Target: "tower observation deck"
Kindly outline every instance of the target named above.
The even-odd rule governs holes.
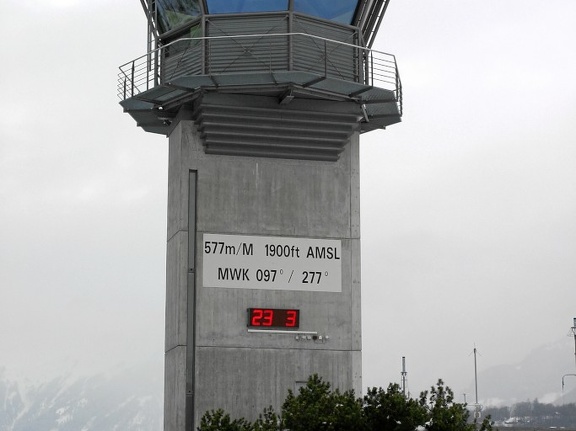
[[[367,132],[402,121],[402,89],[395,56],[370,49],[390,0],[141,0],[148,19],[148,53],[121,66],[118,78],[118,93],[123,107],[145,131],[168,135],[179,114],[193,118],[202,132],[206,152],[297,158],[336,159],[348,136],[354,131]],[[249,96],[266,97],[278,107],[266,116],[251,103]],[[275,138],[276,146],[263,145],[266,136],[262,129],[280,127],[286,130],[284,139]],[[290,105],[295,100],[314,109],[297,115]],[[247,132],[247,125],[255,120],[261,125],[256,134]],[[318,101],[345,102],[328,107],[313,104]],[[222,105],[215,102],[215,96],[228,96]],[[277,123],[281,112],[286,121],[281,126]],[[321,140],[315,138],[318,133],[324,135]]]
[[[144,55],[121,66],[117,90],[123,107],[144,131],[169,136],[168,185],[164,431],[188,431],[196,429],[204,412],[221,408],[233,416],[254,420],[270,405],[278,411],[289,390],[296,391],[315,373],[339,389],[362,391],[359,149],[360,135],[402,121],[402,88],[394,55],[371,49],[390,0],[141,0],[148,22],[148,49]]]

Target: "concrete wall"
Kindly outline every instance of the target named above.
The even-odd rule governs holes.
[[[170,136],[167,265],[165,403],[165,431],[195,429],[205,411],[222,407],[234,417],[245,417],[252,421],[266,406],[273,405],[278,411],[290,388],[294,390],[312,374],[317,372],[337,388],[361,390],[360,246],[358,134],[354,134],[337,162],[330,162],[244,157],[205,154],[193,120],[178,122]],[[311,292],[203,287],[202,256],[204,233],[301,237],[342,240],[342,292]],[[322,341],[298,340],[294,335],[249,333],[247,329],[247,307],[300,308],[300,330],[315,331],[330,338]],[[189,180],[191,170],[196,176],[196,192],[192,197],[192,208],[196,209],[195,227],[189,225]],[[189,250],[189,241],[195,242],[195,250]],[[190,260],[189,251],[196,251]]]

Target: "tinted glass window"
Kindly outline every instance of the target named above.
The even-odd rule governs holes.
[[[288,0],[207,0],[208,13],[212,14],[229,13],[257,12],[284,11],[288,9]]]
[[[179,27],[194,18],[200,15],[199,0],[156,0],[156,5],[157,21],[160,33],[164,33],[171,30]]]
[[[358,4],[358,0],[294,0],[294,11],[299,12],[318,17],[346,24],[351,24],[354,17],[354,13]]]

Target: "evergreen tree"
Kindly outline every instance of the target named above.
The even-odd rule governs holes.
[[[414,431],[418,425],[424,425],[427,419],[427,413],[425,405],[418,401],[410,398],[403,394],[398,384],[390,384],[385,392],[382,388],[373,388],[368,390],[367,394],[364,398],[364,414],[368,430],[395,431]]]
[[[264,410],[264,411],[255,422],[253,426],[253,431],[276,431],[282,429],[281,425],[282,425],[281,417],[277,415],[271,406]]]
[[[316,373],[309,378],[306,385],[300,389],[297,395],[290,391],[282,407],[283,426],[290,431],[365,431],[361,401],[356,398],[353,391],[347,391],[341,394],[338,389],[331,391],[329,383],[323,381]]]
[[[441,380],[428,391],[423,392],[417,400],[404,395],[397,384],[391,384],[386,391],[380,388],[369,389],[365,398],[356,398],[353,390],[341,393],[338,389],[332,390],[330,384],[317,375],[312,375],[296,395],[291,390],[282,406],[282,411],[278,415],[271,406],[265,410],[253,424],[243,419],[233,419],[221,409],[208,412],[202,417],[199,431],[416,431],[476,431],[476,424],[468,422],[469,413],[465,405],[454,402],[454,393]],[[488,417],[480,425],[479,431],[492,431],[492,424]]]
[[[449,387],[445,386],[443,381],[439,378],[436,387],[431,387],[430,392],[425,391],[420,394],[420,403],[428,406],[428,419],[425,425],[426,431],[476,431],[476,421],[470,424],[469,420],[470,412],[466,409],[466,405],[454,402],[454,393]],[[492,431],[492,423],[490,417],[486,417],[480,425],[480,431]]]
[[[201,419],[199,430],[204,431],[253,431],[253,426],[249,422],[242,418],[240,419],[231,420],[230,415],[221,409],[206,412]]]

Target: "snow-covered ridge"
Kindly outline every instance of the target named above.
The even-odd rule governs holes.
[[[162,385],[159,379],[149,380],[149,375],[123,370],[105,375],[83,376],[60,376],[43,382],[29,383],[12,380],[6,377],[0,367],[0,431],[34,430],[47,431],[160,431],[162,427]]]

